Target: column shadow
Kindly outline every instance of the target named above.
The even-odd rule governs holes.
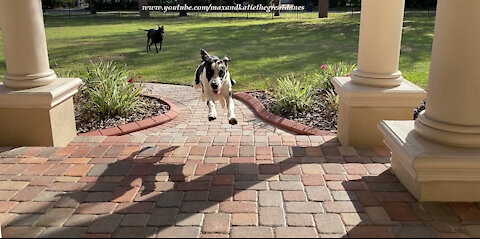
[[[359,157],[357,161],[333,154],[331,150],[337,146],[326,143],[320,146],[325,155],[316,157],[306,157],[306,149],[316,147],[289,147],[291,156],[276,158],[272,164],[257,164],[252,156],[227,164],[204,164],[200,161],[190,160],[186,161],[186,157],[175,157],[179,147],[162,147],[157,151],[149,147],[145,147],[120,160],[107,164],[95,164],[87,175],[96,180],[88,182],[79,190],[74,190],[60,195],[52,204],[37,210],[48,213],[52,208],[74,208],[76,215],[86,215],[101,214],[91,220],[81,221],[64,226],[47,228],[40,236],[45,237],[66,237],[103,234],[110,234],[115,237],[150,237],[162,232],[177,223],[191,218],[197,213],[218,212],[221,204],[234,198],[246,190],[267,190],[267,178],[279,175],[302,175],[300,165],[313,163],[334,165],[359,164],[365,163],[364,158]],[[387,168],[375,175],[356,174],[345,174],[343,180],[335,179],[338,175],[325,172],[326,185],[333,198],[312,201],[321,201],[324,214],[336,214],[341,217],[350,216],[354,218],[349,221],[342,217],[347,229],[317,228],[319,233],[338,234],[350,237],[377,236],[384,237],[413,235],[418,237],[438,235],[432,225],[435,220],[425,220],[418,215],[425,204],[419,203],[412,197]],[[42,220],[40,212],[17,217],[7,225],[3,235],[8,237],[10,226],[32,225],[32,221]],[[130,216],[134,221],[138,217],[138,221],[135,227],[119,226],[120,221]],[[104,207],[109,207],[113,203],[120,203],[106,213]],[[458,222],[442,224],[453,228]],[[132,191],[135,196],[132,201]]]
[[[86,176],[98,177],[96,181],[85,184],[82,189],[61,194],[53,204],[35,211],[45,213],[54,208],[75,208],[75,214],[81,210],[81,214],[101,214],[101,211],[95,212],[96,209],[102,210],[99,203],[104,203],[106,207],[111,202],[121,202],[122,198],[132,190],[140,190],[133,202],[122,202],[112,213],[99,216],[92,221],[85,221],[62,227],[53,227],[48,231],[44,231],[40,236],[57,238],[62,237],[82,236],[86,233],[97,234],[110,234],[114,236],[145,237],[151,237],[180,221],[188,219],[189,214],[217,211],[220,203],[231,200],[235,195],[245,190],[262,188],[266,190],[266,178],[284,173],[302,164],[301,159],[294,154],[305,154],[305,147],[293,147],[293,156],[289,157],[285,156],[276,163],[268,164],[256,164],[253,157],[243,163],[215,164],[198,164],[202,169],[196,168],[195,172],[203,171],[197,175],[193,175],[192,166],[189,162],[185,163],[186,158],[179,158],[171,157],[179,147],[164,147],[153,155],[146,156],[143,154],[153,147],[146,147],[122,159],[109,164],[95,164]],[[124,216],[132,214],[151,214],[145,225],[136,227],[135,231],[116,232],[119,222]],[[8,230],[10,226],[32,225],[31,222],[39,220],[39,213],[31,213],[16,218],[8,224],[4,231],[6,238],[10,235]],[[124,177],[120,182],[114,180]]]

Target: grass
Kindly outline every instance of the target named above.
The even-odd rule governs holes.
[[[237,82],[236,90],[264,89],[277,79],[290,73],[312,72],[320,69],[321,64],[339,62],[355,63],[357,58],[359,25],[359,14],[335,14],[330,19],[302,18],[291,17],[278,19],[263,17],[250,19],[242,18],[224,18],[208,16],[192,16],[184,18],[172,17],[155,17],[148,19],[140,19],[134,16],[121,17],[115,16],[79,16],[70,18],[64,16],[46,17],[45,21],[48,47],[51,67],[60,74],[68,72],[79,72],[87,67],[91,61],[113,61],[127,65],[129,70],[136,75],[142,75],[144,81],[183,84],[192,84],[194,76],[194,72],[200,61],[200,48],[222,57],[225,53],[232,60],[230,67],[231,75]],[[400,64],[400,69],[407,79],[424,88],[427,86],[430,61],[431,46],[433,38],[434,17],[406,15],[404,26]],[[166,33],[163,51],[159,54],[145,52],[146,32],[137,30],[153,28],[164,24]],[[5,59],[2,51],[0,55],[0,74],[5,74]]]

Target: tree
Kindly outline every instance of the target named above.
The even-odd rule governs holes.
[[[182,10],[180,11],[179,12],[179,16],[182,17],[187,16],[187,12],[186,10]],[[184,5],[185,4],[185,0],[178,0],[178,4],[180,5]]]
[[[142,6],[148,6],[149,4],[149,0],[139,0],[138,2],[140,14],[141,19],[142,18],[149,18],[150,14],[148,10],[144,11],[143,9],[142,11]]]
[[[260,4],[264,6],[266,6],[271,5],[272,1],[270,0],[250,0],[249,3],[255,5]]]
[[[304,6],[306,11],[312,12],[318,5],[319,1],[317,0],[294,0],[293,2],[295,6]]]
[[[45,9],[51,9],[61,7],[71,7],[75,6],[75,0],[43,0],[42,3],[42,7]]]
[[[279,0],[273,0],[273,4],[278,7],[280,7],[281,1]],[[275,10],[274,12],[274,16],[280,16],[280,10]]]
[[[319,18],[328,18],[329,6],[329,0],[319,0],[319,8],[318,6],[319,12]]]
[[[92,14],[96,14],[97,13],[96,4],[97,4],[96,0],[88,0],[89,4],[90,13]]]
[[[353,12],[354,10],[355,9],[360,9],[361,7],[361,0],[349,0],[347,4],[347,7],[351,8]]]
[[[406,0],[405,5],[408,8],[418,8],[422,9],[429,8],[436,6],[437,0]]]

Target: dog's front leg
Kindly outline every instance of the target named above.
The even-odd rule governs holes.
[[[215,104],[213,100],[209,99],[207,102],[207,103],[209,110],[208,117],[209,121],[212,121],[216,119],[216,111]]]
[[[159,53],[158,46],[157,48],[157,43],[155,41],[155,44],[156,52]]]
[[[159,44],[159,48],[160,52],[162,49],[162,45],[163,45],[161,41]]]
[[[230,90],[229,95],[229,96],[226,101],[228,110],[228,119],[230,124],[232,125],[236,125],[238,123],[235,115],[234,108],[234,103],[232,95],[232,93]]]

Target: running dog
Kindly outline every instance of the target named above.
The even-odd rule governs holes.
[[[206,101],[209,108],[208,120],[211,121],[216,119],[216,110],[214,101],[219,101],[224,109],[226,104],[228,111],[228,120],[231,125],[237,124],[237,120],[234,113],[234,107],[232,87],[235,83],[234,79],[230,79],[230,74],[228,70],[230,59],[226,56],[221,59],[218,56],[210,55],[203,49],[201,49],[201,55],[202,61],[196,70],[194,88],[202,90],[201,98],[204,102]]]
[[[152,50],[150,49],[152,44],[155,44],[156,52],[159,53],[159,49],[157,48],[157,44],[158,42],[160,47],[160,51],[162,50],[162,46],[164,34],[165,33],[164,28],[164,26],[158,26],[158,28],[157,30],[153,29],[146,30],[140,29],[139,30],[147,31],[147,48],[146,46],[147,52],[150,52]]]

